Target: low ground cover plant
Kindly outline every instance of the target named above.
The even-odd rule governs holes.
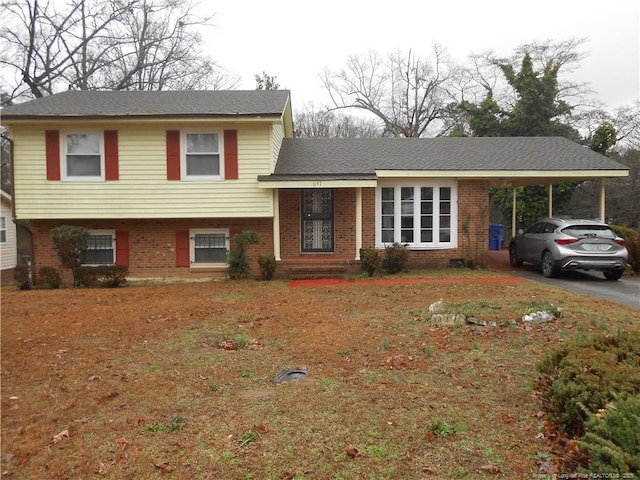
[[[640,441],[640,422],[637,422],[640,391],[640,334],[636,331],[590,337],[573,342],[549,355],[538,367],[540,396],[545,411],[558,435],[583,447],[584,451],[567,460],[595,472],[612,471],[637,472],[636,462],[629,459],[637,458]],[[635,427],[627,428],[636,421]]]

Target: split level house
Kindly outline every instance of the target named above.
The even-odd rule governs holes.
[[[380,249],[397,242],[410,249],[410,267],[439,267],[462,261],[482,265],[487,263],[489,248],[489,189],[494,186],[546,184],[573,179],[601,179],[603,193],[606,178],[629,175],[626,167],[564,138],[294,138],[290,92],[278,91],[204,91],[150,92],[68,91],[2,109],[2,122],[9,130],[13,145],[14,197],[16,218],[27,221],[33,238],[35,268],[60,265],[49,234],[58,225],[80,225],[91,231],[87,264],[127,264],[131,277],[224,275],[231,237],[244,230],[259,232],[261,241],[250,250],[253,272],[258,275],[257,255],[274,255],[277,261],[276,275],[282,277],[359,271],[360,248]]]

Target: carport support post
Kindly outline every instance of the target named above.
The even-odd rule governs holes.
[[[606,178],[602,177],[600,180],[599,203],[599,218],[601,221],[606,222],[605,216],[606,194],[605,196],[606,188]]]
[[[553,184],[549,184],[548,189],[548,217],[552,217],[553,215]]]
[[[355,259],[356,261],[360,260],[360,250],[362,247],[362,188],[357,186],[355,193],[356,193],[355,204],[356,225],[355,238],[356,245],[355,246]]]
[[[516,230],[516,214],[517,210],[516,206],[517,200],[517,191],[516,187],[513,187],[512,196],[512,231],[511,229],[512,238],[515,238],[517,233]]]

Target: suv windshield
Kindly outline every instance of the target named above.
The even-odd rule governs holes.
[[[596,238],[615,239],[616,235],[610,228],[604,225],[573,225],[562,229],[562,232],[568,235],[578,238],[590,238],[588,237]]]

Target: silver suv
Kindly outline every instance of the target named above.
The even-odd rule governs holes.
[[[627,265],[628,255],[625,241],[621,238],[606,224],[596,220],[563,219],[559,218],[546,218],[534,224],[525,230],[520,230],[515,238],[510,243],[509,248],[510,264],[519,268],[525,262],[541,265],[543,276],[552,277],[561,271],[570,270],[601,270],[607,280],[615,280],[620,279]]]

